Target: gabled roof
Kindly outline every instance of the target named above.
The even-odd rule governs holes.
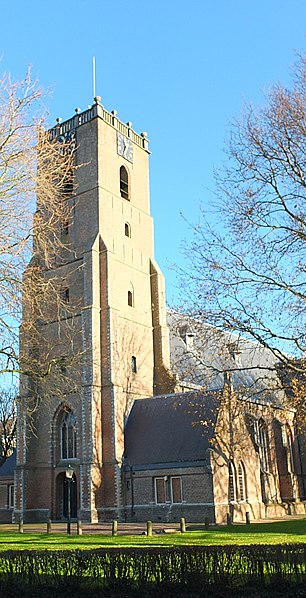
[[[158,465],[175,463],[176,465],[208,460],[206,450],[211,447],[209,441],[212,436],[214,424],[216,419],[219,393],[212,391],[208,393],[199,393],[193,392],[159,396],[135,401],[131,410],[125,429],[125,441],[124,464],[132,466],[149,465]],[[205,426],[200,422],[206,422]]]

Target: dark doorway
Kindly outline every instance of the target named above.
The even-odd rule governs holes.
[[[77,518],[77,482],[75,474],[74,474],[72,479],[70,483],[70,500],[71,514],[71,518]],[[68,496],[68,482],[65,476],[63,479],[63,514],[64,518],[67,518]]]

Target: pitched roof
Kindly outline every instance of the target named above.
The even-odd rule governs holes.
[[[172,370],[177,373],[181,386],[185,389],[196,387],[220,389],[224,386],[224,371],[232,372],[232,382],[234,389],[246,398],[264,403],[275,403],[280,405],[284,397],[279,378],[275,369],[276,359],[272,352],[256,343],[226,331],[220,330],[201,321],[173,311],[168,313],[168,322],[170,333],[170,343]]]
[[[184,464],[199,461],[205,461],[207,457],[206,451],[210,446],[209,441],[212,436],[214,422],[216,418],[218,398],[219,394],[212,391],[208,393],[200,393],[192,392],[154,397],[135,401],[131,410],[125,429],[125,447],[124,460],[125,464],[134,466],[141,465],[159,465],[169,463]]]
[[[14,475],[14,473],[16,466],[16,450],[14,450],[12,454],[6,460],[0,468],[0,478],[9,477]]]

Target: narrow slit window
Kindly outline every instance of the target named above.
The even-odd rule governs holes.
[[[137,361],[136,356],[132,356],[131,361],[131,369],[132,373],[137,373]]]
[[[66,287],[62,289],[60,294],[62,302],[68,304],[70,301],[70,294],[69,289],[70,288]]]
[[[131,237],[131,229],[130,224],[126,222],[125,225],[125,236],[130,237]]]
[[[133,293],[130,289],[128,292],[128,306],[133,307]]]

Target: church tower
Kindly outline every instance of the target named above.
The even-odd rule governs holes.
[[[96,98],[91,108],[56,126],[49,133],[61,144],[67,137],[75,140],[75,174],[69,193],[73,208],[72,220],[63,227],[64,247],[57,269],[68,311],[61,309],[57,317],[44,323],[44,337],[48,339],[58,357],[62,356],[66,383],[62,393],[38,404],[29,420],[27,409],[20,409],[18,427],[18,447],[16,477],[15,518],[31,520],[62,519],[66,514],[65,470],[69,464],[74,472],[72,488],[72,514],[88,521],[104,520],[124,517],[124,498],[122,493],[121,470],[124,441],[124,427],[133,401],[168,391],[169,343],[165,309],[164,279],[154,259],[153,228],[149,197],[148,141],[145,133],[138,135],[132,128],[132,123],[122,124],[114,111],[110,113],[101,105],[100,98]],[[22,385],[25,404],[29,379],[24,375]],[[65,344],[62,332],[69,329],[70,342]]]

